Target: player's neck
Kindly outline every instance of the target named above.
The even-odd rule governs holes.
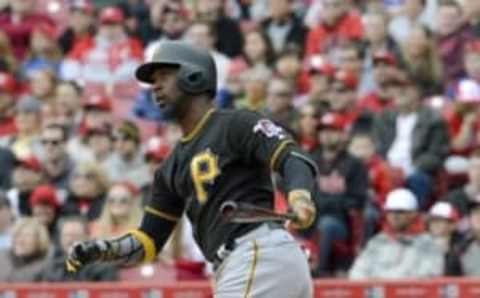
[[[188,111],[183,118],[178,121],[182,131],[184,137],[185,136],[189,135],[197,126],[204,116],[212,107],[211,103],[206,100],[202,99],[192,100],[191,104],[189,107]]]

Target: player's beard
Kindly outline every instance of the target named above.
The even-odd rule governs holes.
[[[168,102],[163,103],[160,105],[158,105],[160,110],[162,114],[162,119],[165,121],[172,122],[176,122],[180,119],[182,119],[185,115],[186,108],[185,107],[186,101],[189,99],[182,97],[180,97],[171,102],[166,103]]]

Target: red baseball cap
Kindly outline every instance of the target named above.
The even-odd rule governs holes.
[[[170,149],[160,137],[155,136],[149,139],[146,145],[145,156],[145,157],[150,158],[152,158],[157,161],[161,161],[165,160],[170,152]]]
[[[308,66],[308,70],[310,74],[314,73],[321,74],[325,75],[330,78],[333,78],[335,73],[335,69],[333,65],[327,62],[325,58],[321,55],[315,55],[310,58],[310,62]]]
[[[49,205],[55,207],[53,208],[58,208],[59,206],[59,202],[57,197],[55,188],[49,185],[42,185],[35,188],[29,198],[30,206],[41,205]]]
[[[33,28],[33,32],[37,32],[42,34],[44,36],[52,40],[55,40],[58,34],[58,32],[57,27],[53,24],[46,22],[42,22],[38,24]]]
[[[24,167],[36,172],[41,172],[42,170],[42,166],[38,159],[34,156],[30,156],[26,157],[20,157],[16,159],[16,166],[19,166]]]
[[[14,77],[10,74],[6,72],[0,72],[0,92],[11,94],[15,93],[16,89],[16,82]]]
[[[346,121],[344,121],[340,115],[336,113],[327,113],[321,117],[318,123],[318,128],[322,129],[323,128],[329,128],[337,130],[345,130],[346,126]]]
[[[103,8],[100,13],[99,19],[101,24],[110,24],[115,23],[113,24],[123,23],[125,18],[124,15],[123,11],[119,8],[114,6],[110,6]]]
[[[84,102],[83,107],[86,109],[97,109],[107,111],[111,111],[112,107],[111,101],[110,98],[104,95],[95,94],[87,98],[88,99]]]
[[[334,78],[334,82],[339,82],[345,87],[349,89],[356,89],[358,84],[358,79],[356,74],[350,71],[346,70],[339,70],[335,73]]]
[[[473,52],[480,53],[480,40],[476,39],[478,40],[473,40],[465,44],[465,50],[468,52]]]
[[[383,62],[392,66],[395,66],[397,63],[395,56],[393,55],[389,52],[384,50],[379,50],[381,51],[376,51],[373,55],[373,63],[375,64],[378,62]]]

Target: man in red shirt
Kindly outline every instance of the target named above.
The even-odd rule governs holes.
[[[14,78],[10,73],[0,72],[0,137],[12,134],[16,131],[14,119],[13,115],[14,99],[15,94],[16,90],[16,83]]]
[[[360,17],[356,14],[349,10],[347,0],[323,0],[322,19],[321,23],[308,33],[306,43],[306,55],[325,52],[328,49],[342,39],[349,40],[361,39],[363,35],[363,26]]]

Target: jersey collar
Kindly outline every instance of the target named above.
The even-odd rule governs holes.
[[[205,114],[197,124],[193,130],[187,135],[180,139],[182,140],[179,141],[183,142],[187,142],[191,140],[199,133],[215,110],[216,109],[212,108],[205,113]]]

